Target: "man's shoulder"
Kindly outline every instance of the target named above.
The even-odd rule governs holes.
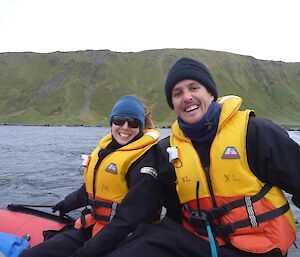
[[[255,132],[259,131],[266,132],[271,130],[278,133],[283,134],[287,134],[286,130],[280,126],[274,123],[270,120],[269,119],[255,116],[250,116],[249,119],[248,126],[248,130],[257,131]]]

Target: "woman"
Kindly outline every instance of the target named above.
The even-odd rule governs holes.
[[[142,103],[136,98],[132,96],[123,96],[117,101],[112,110],[109,119],[111,127],[111,133],[102,138],[97,148],[92,152],[87,161],[84,176],[84,185],[78,190],[70,194],[62,201],[53,207],[53,211],[59,211],[61,215],[75,209],[85,206],[91,207],[83,210],[81,217],[76,222],[74,228],[67,230],[24,252],[21,257],[42,256],[101,256],[115,248],[140,222],[153,222],[157,217],[159,208],[160,186],[157,180],[157,174],[155,165],[156,153],[155,146],[160,134],[153,128],[153,124]],[[146,190],[151,188],[151,194]]]

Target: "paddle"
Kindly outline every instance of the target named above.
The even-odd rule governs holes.
[[[28,214],[30,214],[45,218],[52,220],[57,221],[64,224],[70,224],[75,222],[75,220],[71,217],[68,215],[64,214],[63,216],[57,215],[39,210],[33,209],[34,208],[51,208],[54,206],[50,205],[41,205],[23,204],[9,204],[7,207],[7,209],[11,211],[20,212]]]

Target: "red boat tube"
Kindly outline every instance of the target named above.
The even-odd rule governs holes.
[[[34,209],[26,207],[22,205],[16,205],[12,204],[8,205],[6,209],[0,209],[0,231],[3,232],[21,237],[28,238],[31,247],[36,245],[40,243],[44,240],[43,231],[50,230],[58,230],[62,229],[65,225],[73,223],[73,219],[69,217],[62,217]]]

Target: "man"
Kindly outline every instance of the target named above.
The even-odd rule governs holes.
[[[165,85],[165,92],[168,104],[178,116],[172,127],[171,135],[159,143],[167,160],[160,169],[160,179],[165,183],[175,185],[174,181],[166,181],[168,174],[176,172],[176,192],[178,196],[181,208],[181,219],[179,223],[169,218],[164,218],[160,224],[147,226],[142,224],[123,246],[109,256],[123,256],[229,256],[265,256],[286,256],[288,250],[295,240],[296,236],[295,222],[287,201],[281,189],[293,195],[293,202],[300,208],[300,147],[291,139],[285,131],[268,120],[256,117],[252,110],[239,111],[243,99],[236,96],[229,96],[218,99],[216,85],[208,69],[201,63],[191,58],[182,58],[175,63],[169,72]],[[165,165],[168,160],[172,165]]]

